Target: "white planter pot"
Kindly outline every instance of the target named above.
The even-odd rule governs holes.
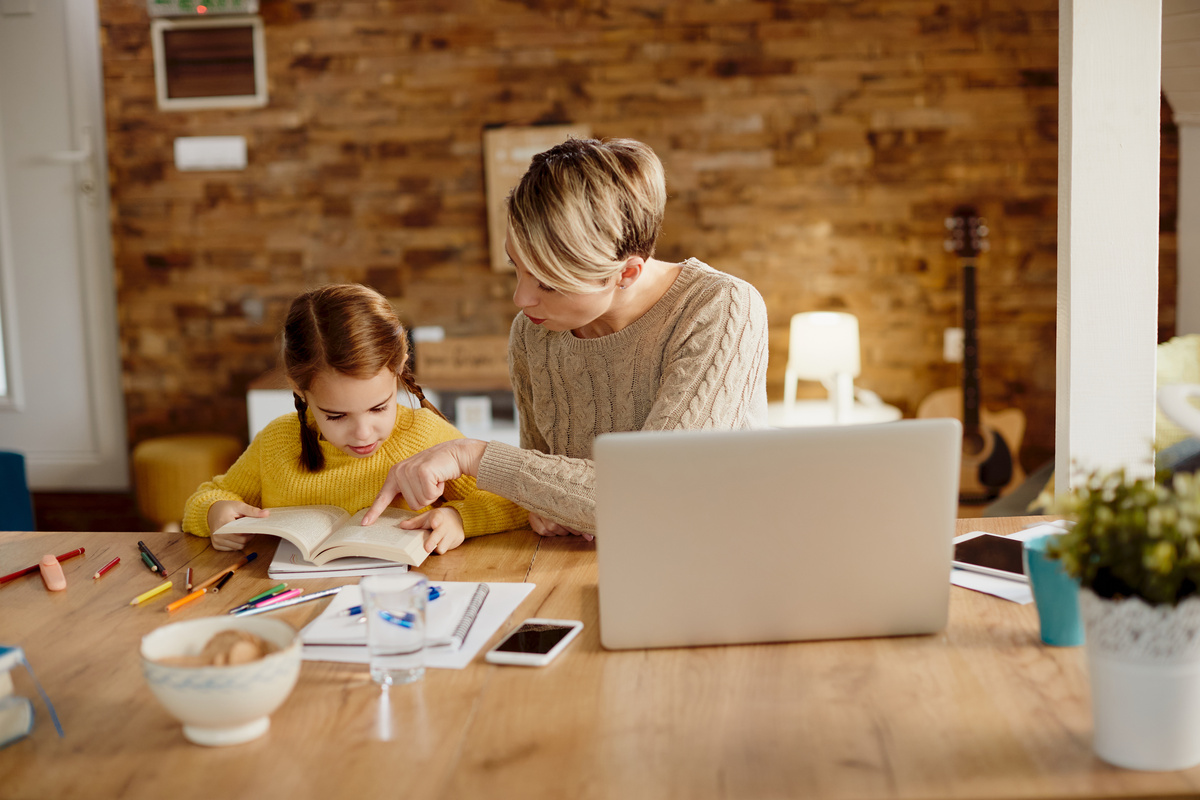
[[[1176,606],[1150,606],[1138,597],[1114,602],[1100,598],[1086,588],[1080,591],[1080,609],[1085,628],[1093,717],[1093,749],[1100,758],[1114,765],[1130,769],[1164,771],[1185,769],[1200,763],[1200,597],[1192,597]]]

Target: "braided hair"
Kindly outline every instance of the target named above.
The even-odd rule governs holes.
[[[321,372],[331,371],[366,380],[386,369],[395,374],[403,387],[419,399],[422,406],[445,418],[424,396],[412,373],[408,335],[388,300],[373,289],[357,284],[332,284],[299,295],[291,304],[282,334],[282,358],[286,375],[302,392],[307,391]],[[306,402],[300,394],[294,394],[294,402],[301,426],[301,468],[317,473],[324,465],[324,456],[320,449],[318,431],[308,424]]]

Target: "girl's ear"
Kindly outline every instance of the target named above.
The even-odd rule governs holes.
[[[303,399],[304,393],[300,388],[291,378],[287,378],[287,384],[290,390],[294,395]]]

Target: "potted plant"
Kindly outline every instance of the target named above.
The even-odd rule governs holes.
[[[1073,520],[1075,525],[1047,548],[1047,555],[1060,560],[1066,572],[1080,582],[1080,611],[1084,622],[1093,711],[1093,747],[1098,756],[1120,767],[1149,770],[1177,770],[1200,764],[1200,475],[1160,473],[1153,478],[1135,478],[1122,471],[1090,474],[1069,492],[1045,499],[1049,512]]]

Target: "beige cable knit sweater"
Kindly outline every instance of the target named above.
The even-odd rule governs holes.
[[[665,295],[638,320],[616,333],[594,339],[579,339],[569,332],[549,332],[518,313],[510,330],[509,362],[521,429],[521,448],[493,441],[488,444],[479,468],[478,487],[507,498],[529,510],[580,532],[595,533],[595,473],[591,458],[594,437],[605,432],[683,429],[740,429],[766,426],[766,385],[768,330],[765,303],[753,285],[689,258]]]

